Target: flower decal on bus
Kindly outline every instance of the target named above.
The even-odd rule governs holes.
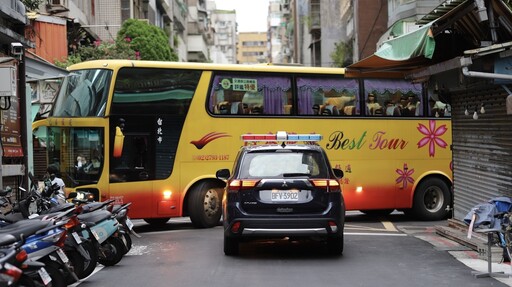
[[[402,171],[401,169],[396,169],[396,173],[400,176],[397,178],[396,177],[396,182],[397,184],[402,183],[402,189],[406,189],[409,181],[409,183],[414,183],[414,179],[412,177],[413,172],[414,174],[414,169],[408,169],[408,167],[407,163],[404,163]]]
[[[231,137],[229,134],[221,132],[210,132],[202,137],[202,138],[198,140],[194,140],[189,143],[193,144],[197,149],[202,149],[205,145],[216,139],[224,137]]]
[[[440,148],[445,148],[448,144],[440,137],[445,134],[447,130],[446,125],[442,125],[436,128],[436,120],[429,120],[429,126],[428,128],[424,125],[420,123],[417,129],[421,134],[425,135],[417,144],[418,148],[422,148],[428,144],[429,150],[429,156],[434,158],[435,154],[435,148],[437,144]]]

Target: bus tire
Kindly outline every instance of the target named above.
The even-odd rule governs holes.
[[[145,222],[153,226],[160,226],[164,225],[168,222],[170,218],[147,218],[142,220],[146,221]]]
[[[375,210],[359,210],[363,213],[369,216],[377,217],[386,216],[393,212],[395,210],[393,209],[377,209]]]
[[[190,192],[191,193],[188,199],[188,205],[189,215],[193,225],[197,228],[209,228],[217,226],[219,224],[222,212],[222,186],[215,182],[211,181],[203,181],[195,186]]]
[[[412,212],[420,220],[430,221],[441,220],[447,218],[449,214],[449,207],[451,196],[448,184],[440,178],[432,177],[421,182],[418,186],[414,195],[413,208]]]

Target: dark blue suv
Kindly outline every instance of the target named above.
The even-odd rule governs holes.
[[[330,254],[342,255],[344,245],[343,234],[345,215],[345,208],[340,181],[343,175],[343,171],[331,167],[325,152],[316,142],[322,138],[318,135],[293,135],[279,132],[275,135],[245,135],[241,138],[247,142],[256,142],[265,141],[264,145],[249,145],[241,148],[235,161],[232,174],[228,169],[217,170],[216,177],[226,181],[223,203],[224,251],[225,255],[236,255],[239,251],[239,242],[261,238],[278,239],[286,237],[297,239],[315,237],[324,239]],[[296,144],[303,141],[308,144]]]

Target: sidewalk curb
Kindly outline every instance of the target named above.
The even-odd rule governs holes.
[[[462,222],[449,218],[447,226],[434,226],[434,234],[427,236],[415,236],[430,243],[437,249],[446,251],[451,254],[455,258],[473,270],[477,273],[487,273],[489,268],[487,260],[487,235],[474,232],[469,239],[467,233],[468,227]],[[491,249],[491,272],[509,274],[509,277],[497,277],[493,276],[493,278],[512,287],[512,265],[507,263],[502,263],[502,249],[494,245]],[[479,279],[475,275],[475,280]]]

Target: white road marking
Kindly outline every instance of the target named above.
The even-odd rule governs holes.
[[[399,233],[373,233],[369,232],[369,233],[348,232],[344,232],[344,235],[356,235],[373,236],[408,236],[407,234]]]

